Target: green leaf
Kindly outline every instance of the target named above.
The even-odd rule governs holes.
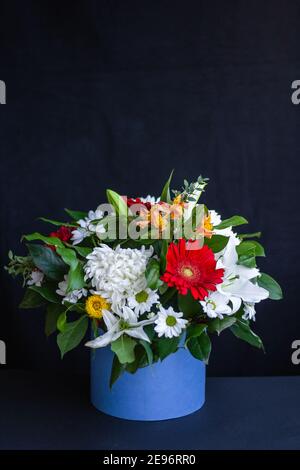
[[[114,208],[119,216],[127,217],[128,213],[128,208],[126,203],[122,197],[119,194],[112,190],[108,189],[106,192],[108,201]]]
[[[207,326],[207,324],[203,324],[195,324],[188,326],[187,330],[186,331],[186,339],[185,343],[187,346],[188,341],[192,338],[198,337],[199,336],[206,330]]]
[[[270,275],[263,273],[260,274],[262,275],[257,278],[257,282],[259,286],[265,288],[269,293],[269,298],[273,300],[279,300],[283,298],[283,295],[282,290],[280,286]]]
[[[224,229],[230,227],[237,226],[245,224],[248,224],[248,222],[244,217],[236,215],[224,220],[218,225],[214,227],[216,229],[221,230],[219,229]]]
[[[238,234],[238,236],[240,239],[253,238],[259,238],[261,237],[261,233],[260,231],[258,232],[248,233],[242,234]]]
[[[120,363],[117,356],[115,354],[114,356],[111,372],[109,385],[110,389],[111,389],[113,385],[121,375],[124,371],[124,365]]]
[[[64,305],[54,304],[53,303],[48,305],[46,313],[45,324],[45,332],[46,336],[49,336],[57,330],[57,322],[58,318],[62,312],[62,310],[66,307],[62,306]]]
[[[170,189],[170,185],[172,178],[174,170],[172,170],[170,175],[166,183],[165,184],[161,194],[160,199],[163,203],[164,202],[170,203],[171,201]]]
[[[236,317],[232,316],[227,316],[222,319],[216,318],[210,321],[209,322],[208,326],[208,330],[211,334],[215,332],[219,335],[221,332],[227,328],[231,327],[236,321]]]
[[[169,303],[173,296],[177,293],[177,289],[174,287],[170,288],[169,288],[163,293],[165,294],[161,295],[160,300],[162,305],[165,306]]]
[[[254,256],[260,256],[264,257],[265,256],[265,252],[263,247],[259,242],[251,240],[252,241],[242,241],[236,248],[236,250],[239,256],[252,254],[254,251]]]
[[[151,324],[149,325],[144,326],[144,328],[143,328],[148,337],[151,342],[152,342],[153,338],[155,337],[156,333],[154,329],[154,326],[156,325]]]
[[[262,341],[250,328],[247,322],[247,321],[241,319],[237,319],[236,323],[230,327],[230,329],[234,335],[238,338],[243,340],[247,342],[251,345],[261,349],[264,349]]]
[[[210,354],[211,350],[211,342],[209,337],[205,331],[203,331],[201,335],[190,339],[187,344],[187,347],[191,354],[197,359],[203,361],[207,364],[208,364]]]
[[[245,266],[249,268],[253,268],[256,267],[256,249],[255,245],[248,241],[245,242],[243,242],[238,246],[236,248],[239,257],[238,262],[238,264]]]
[[[51,219],[46,218],[44,217],[40,217],[37,219],[53,225],[58,226],[75,227],[77,227],[77,225],[64,222]]]
[[[137,344],[137,345],[134,352],[135,352],[135,358],[133,362],[129,363],[126,364],[125,369],[128,372],[132,374],[136,373],[136,371],[140,368],[142,368],[148,366],[148,360],[147,355],[145,350],[141,344]]]
[[[180,335],[179,337],[167,338],[160,338],[157,344],[158,352],[159,356],[161,360],[165,359],[167,356],[177,351],[180,340]]]
[[[78,264],[78,260],[76,254],[76,253],[73,249],[62,247],[57,248],[57,252],[62,258],[65,263],[72,269],[76,269]]]
[[[27,288],[25,292],[25,294],[20,304],[19,303],[19,308],[24,309],[38,308],[39,307],[45,304],[45,300],[44,299],[40,294],[29,288]]]
[[[62,241],[59,238],[55,237],[51,237],[45,236],[37,232],[27,235],[23,235],[22,238],[28,241],[35,241],[37,240],[42,241],[47,244],[59,247],[64,247],[64,245]]]
[[[59,256],[53,251],[48,247],[40,245],[31,245],[27,245],[31,256],[33,260],[34,265],[44,273],[48,277],[54,280],[61,281],[64,276],[67,272],[67,266]]]
[[[61,297],[58,296],[55,291],[56,290],[56,286],[51,283],[43,283],[42,287],[34,286],[34,285],[29,287],[29,289],[37,293],[49,302],[54,303],[61,303]]]
[[[153,361],[153,353],[149,342],[142,340],[141,339],[140,343],[143,347],[145,350],[147,357],[149,366],[150,365],[151,365]]]
[[[213,235],[211,239],[207,238],[205,238],[205,244],[215,253],[219,252],[225,248],[228,242],[229,238],[221,235]]]
[[[68,282],[67,293],[77,289],[81,289],[85,285],[83,268],[77,257],[76,253],[73,249],[65,248],[57,248],[57,252],[62,258],[66,264],[70,266],[70,270],[68,274]]]
[[[159,261],[153,258],[151,259],[150,259],[147,265],[145,275],[147,283],[147,285],[149,288],[154,290],[158,288],[160,283],[160,266]]]
[[[67,292],[71,292],[71,291],[83,288],[85,286],[84,273],[83,267],[81,263],[79,263],[76,268],[77,269],[72,269],[69,271],[68,282]]]
[[[74,220],[77,221],[85,218],[86,216],[87,218],[88,213],[83,211],[75,211],[64,208],[65,212]]]
[[[160,257],[161,267],[161,271],[164,272],[166,268],[166,257],[168,249],[168,240],[164,239],[161,242],[161,250]]]
[[[57,319],[56,326],[57,329],[61,332],[63,332],[64,331],[67,324],[67,312],[66,310],[62,312],[61,312]]]
[[[199,302],[194,299],[190,292],[189,292],[185,295],[178,294],[178,306],[180,311],[183,312],[185,317],[193,317],[193,316],[201,314],[202,312],[201,306]]]
[[[73,249],[81,256],[85,258],[93,251],[93,248],[89,247],[87,247],[73,246]]]
[[[134,349],[136,345],[137,344],[135,340],[125,334],[122,334],[117,340],[113,341],[111,345],[111,349],[117,356],[120,363],[123,364],[129,363],[133,362],[135,358]]]
[[[73,322],[67,323],[63,331],[58,334],[57,339],[57,343],[59,347],[61,354],[61,359],[68,352],[76,347],[81,341],[84,337],[86,333],[88,326],[88,319],[86,316],[82,316],[77,320]]]
[[[244,255],[240,257],[238,263],[240,265],[242,265],[249,268],[255,268],[256,266],[256,260],[254,255],[252,256],[251,256]]]

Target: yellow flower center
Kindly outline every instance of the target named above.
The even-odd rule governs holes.
[[[87,313],[90,317],[99,319],[102,318],[103,314],[103,310],[109,310],[111,306],[110,305],[107,301],[106,299],[99,295],[92,295],[87,298],[85,307]]]
[[[193,276],[194,274],[193,270],[189,267],[183,267],[182,269],[182,273],[184,276],[189,278]]]
[[[167,326],[168,326],[172,327],[176,325],[177,322],[175,317],[171,315],[168,315],[166,319],[166,322]]]
[[[146,291],[143,291],[139,292],[139,293],[135,295],[135,298],[138,303],[142,303],[147,301],[149,296],[149,295]]]

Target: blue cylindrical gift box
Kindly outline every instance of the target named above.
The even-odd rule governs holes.
[[[91,400],[94,406],[103,413],[116,417],[131,420],[151,421],[178,418],[193,413],[201,408],[205,400],[205,364],[195,358],[183,347],[163,360],[146,367],[137,370],[136,374],[123,373],[110,389],[109,384],[113,355],[109,347],[96,349],[91,352]]]

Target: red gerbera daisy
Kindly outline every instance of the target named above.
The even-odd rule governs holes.
[[[162,275],[161,280],[167,283],[169,287],[176,287],[180,294],[185,295],[190,291],[194,299],[202,300],[208,295],[208,291],[215,291],[217,284],[221,283],[224,273],[224,269],[216,269],[216,263],[213,252],[206,244],[200,249],[187,249],[187,243],[184,239],[180,239],[177,244],[171,242],[166,256],[167,264],[165,273]]]

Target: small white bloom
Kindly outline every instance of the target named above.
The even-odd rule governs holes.
[[[213,226],[215,226],[219,225],[222,221],[221,216],[214,210],[209,210],[210,219]]]
[[[146,288],[145,272],[148,260],[153,255],[153,247],[147,250],[144,246],[139,249],[122,248],[119,246],[115,249],[110,248],[107,244],[103,244],[95,248],[87,257],[87,262],[84,268],[85,272],[85,279],[90,279],[95,292],[108,300],[112,305],[114,311],[124,306],[126,299],[133,296],[137,293]]]
[[[164,336],[168,338],[176,337],[180,335],[182,330],[186,328],[187,320],[182,318],[183,314],[182,312],[175,312],[172,307],[165,309],[164,307],[160,306],[157,319],[155,321],[156,325],[154,329],[158,333],[158,337]]]
[[[81,243],[83,239],[91,235],[96,232],[97,233],[105,233],[105,228],[100,224],[93,224],[92,222],[97,220],[101,220],[104,215],[103,211],[98,208],[94,211],[90,210],[88,213],[88,216],[83,219],[78,220],[77,222],[80,227],[74,230],[73,231],[71,239],[74,245]]]
[[[144,332],[143,327],[153,323],[155,319],[140,321],[142,322],[133,322],[127,321],[114,315],[108,311],[103,311],[103,319],[107,329],[107,332],[93,340],[86,343],[86,346],[94,348],[104,347],[116,340],[121,336],[125,334],[134,338],[141,339],[145,341],[150,342],[150,340],[146,333]]]
[[[73,244],[74,245],[80,244],[83,240],[85,238],[89,235],[88,234],[87,230],[82,228],[79,228],[72,231],[72,233],[71,242],[72,240]]]
[[[83,288],[74,290],[68,293],[67,294],[68,279],[68,275],[66,275],[65,274],[63,282],[62,280],[58,285],[58,290],[57,288],[56,293],[63,297],[62,303],[68,302],[73,304],[77,303],[80,298],[88,296],[87,295],[87,290]]]
[[[37,269],[31,272],[30,279],[28,279],[27,284],[28,285],[34,285],[38,287],[41,287],[44,277],[44,273]]]
[[[133,309],[136,315],[138,316],[150,311],[152,306],[157,303],[158,303],[159,298],[158,294],[154,291],[148,288],[145,288],[134,295],[129,297],[127,300],[129,307]]]
[[[147,314],[147,318],[149,319],[153,319],[156,315],[154,312],[150,312]]]
[[[144,203],[150,202],[151,204],[155,204],[159,202],[160,201],[160,197],[156,198],[154,196],[148,195],[145,197],[140,197],[140,200]]]
[[[223,315],[231,315],[237,312],[240,307],[241,303],[241,299],[236,297],[232,297],[228,296],[216,291],[211,293],[202,301],[200,301],[204,312],[208,317],[213,318],[218,318],[223,319]]]
[[[256,313],[255,308],[255,303],[245,303],[244,306],[244,310],[243,319],[247,320],[251,320],[255,321],[255,317]]]

